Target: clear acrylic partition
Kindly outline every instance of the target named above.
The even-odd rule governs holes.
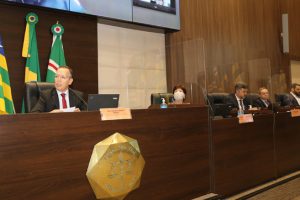
[[[127,30],[120,28],[116,29],[109,26],[104,26],[100,29],[103,33],[99,43],[99,93],[104,94],[120,94],[119,106],[126,107],[133,109],[144,109],[149,107],[151,103],[150,98],[152,93],[163,93],[172,92],[172,88],[177,84],[181,84],[185,86],[187,90],[187,96],[186,101],[192,103],[200,103],[204,104],[202,88],[205,88],[205,58],[204,43],[202,39],[188,40],[182,43],[174,43],[172,40],[172,45],[166,46],[167,37],[162,33],[155,33],[136,30]],[[118,40],[111,39],[113,34],[120,36]]]
[[[291,73],[289,71],[285,71],[287,67],[283,66],[279,66],[273,65],[275,66],[272,66],[273,71],[272,74],[272,81],[273,97],[277,95],[275,94],[280,94],[289,93],[290,91],[290,86],[288,83],[289,77],[288,79],[287,74]],[[276,106],[281,106],[281,102],[277,99],[274,98],[274,102],[278,105]]]
[[[166,55],[169,68],[167,68],[168,78],[169,78],[168,83],[169,88],[168,92],[172,92],[172,88],[176,85],[180,84],[186,88],[187,92],[185,103],[186,102],[193,104],[205,105],[206,103],[205,99],[206,95],[206,89],[205,56],[205,49],[204,40],[201,38],[193,40],[187,40],[181,43],[177,43],[176,45],[168,46],[166,47],[167,57]]]
[[[259,88],[263,87],[267,88],[270,94],[271,101],[275,103],[274,92],[274,88],[272,84],[272,76],[270,60],[268,58],[264,58],[248,59],[240,61],[235,58],[234,52],[233,48],[229,46],[223,45],[224,50],[228,49],[227,55],[222,55],[217,49],[211,53],[207,53],[206,66],[206,86],[207,94],[218,93],[234,93],[234,87],[236,83],[245,83],[248,87],[248,93],[247,97],[249,100],[253,108],[255,98],[259,95]],[[210,106],[212,111],[211,116],[217,119],[222,118],[220,114],[213,113],[214,110],[215,112],[213,102]]]
[[[166,58],[165,37],[165,33],[156,33],[143,31],[139,30],[129,29],[105,25],[101,25],[99,32],[101,32],[100,42],[98,43],[99,53],[99,94],[120,94],[119,105],[121,107],[128,107],[132,109],[144,109],[150,107],[150,99],[151,93],[162,93],[167,92],[166,73]]]

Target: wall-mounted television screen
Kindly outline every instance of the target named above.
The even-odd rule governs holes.
[[[37,6],[53,8],[57,9],[66,10],[68,11],[70,7],[69,5],[69,1],[71,0],[7,0],[11,2],[15,2],[19,3],[32,5]]]
[[[176,0],[133,0],[133,5],[136,6],[147,8],[151,9],[168,13],[172,14],[176,14]]]

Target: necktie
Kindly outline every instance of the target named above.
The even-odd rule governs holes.
[[[264,100],[266,107],[270,106],[269,105],[269,102],[266,100]]]
[[[65,96],[66,94],[65,93],[61,93],[62,99],[62,104],[64,109],[67,108],[67,104]]]
[[[242,110],[246,110],[244,109],[243,100],[241,99],[238,101],[240,102],[240,106]]]

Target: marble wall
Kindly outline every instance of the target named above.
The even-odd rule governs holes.
[[[100,94],[107,94],[120,93],[119,107],[128,107],[134,109],[147,108],[150,104],[150,97],[151,93],[162,92],[167,92],[166,73],[165,38],[165,34],[145,31],[141,30],[131,29],[115,26],[98,23],[98,86]]]

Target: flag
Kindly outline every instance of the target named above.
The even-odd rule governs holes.
[[[39,61],[37,43],[35,27],[37,22],[38,22],[38,16],[34,13],[28,13],[26,17],[26,21],[27,21],[25,32],[23,45],[22,56],[26,58],[25,75],[25,82],[36,81],[40,81],[40,72]]]
[[[26,82],[37,81],[41,81],[40,76],[40,70],[38,52],[37,42],[36,33],[35,27],[38,21],[38,16],[34,13],[31,12],[26,15],[26,20],[27,22],[24,37],[23,47],[22,52],[22,56],[26,58],[25,75],[25,84]],[[23,114],[25,112],[24,101],[23,99],[22,110]]]
[[[56,73],[57,69],[62,66],[66,66],[66,64],[63,47],[62,38],[62,34],[64,33],[64,29],[62,25],[57,23],[58,24],[53,25],[51,29],[51,30],[53,34],[53,39],[51,51],[49,60],[47,74],[46,78],[46,82],[54,82],[54,80]]]
[[[11,90],[8,69],[3,46],[1,36],[0,37],[0,114],[11,114],[15,113],[14,107]]]

